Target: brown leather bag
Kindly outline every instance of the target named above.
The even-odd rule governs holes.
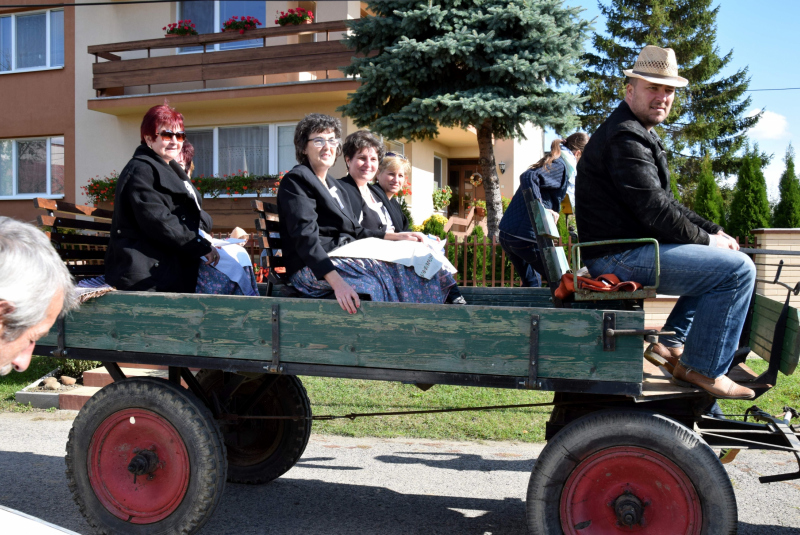
[[[642,284],[636,282],[630,281],[621,282],[616,275],[610,274],[603,274],[594,279],[587,277],[578,276],[577,279],[578,288],[591,291],[604,292],[624,291],[631,292],[642,288]],[[575,293],[574,282],[574,274],[568,273],[562,276],[559,286],[555,292],[555,296],[562,301],[567,299]]]

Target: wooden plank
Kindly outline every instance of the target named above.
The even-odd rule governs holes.
[[[99,236],[76,234],[72,234],[48,233],[52,242],[59,244],[74,244],[100,246],[107,246],[109,241],[109,237],[100,235]]]
[[[246,31],[244,35],[236,32],[213,33],[194,36],[185,36],[170,38],[161,38],[88,46],[86,51],[92,55],[104,52],[117,52],[139,50],[200,46],[228,42],[289,36],[290,35],[303,35],[319,33],[347,31],[347,20],[315,23],[308,25],[262,28]]]
[[[54,226],[58,228],[65,228],[84,229],[105,232],[109,232],[111,225],[110,223],[69,219],[60,217],[46,216],[41,215],[36,218],[41,226]]]
[[[353,55],[350,51],[345,52],[307,56],[295,56],[230,63],[205,65],[195,65],[167,68],[156,68],[126,71],[95,75],[93,79],[93,89],[102,89],[111,87],[149,85],[232,78],[322,70],[334,70],[350,64]]]
[[[111,219],[113,215],[113,211],[87,206],[70,203],[63,201],[57,201],[52,199],[36,198],[34,201],[34,208],[63,213],[90,216],[97,218]]]
[[[292,57],[296,59],[318,54],[347,53],[352,56],[353,52],[348,50],[343,41],[324,41],[316,43],[307,43],[269,46],[236,50],[189,54],[184,54],[125,60],[120,62],[97,63],[92,65],[94,75],[143,70],[182,67],[196,65],[209,65],[225,63],[237,63],[247,61]]]
[[[769,362],[771,353],[774,328],[775,323],[755,315],[751,327],[751,333],[750,340],[748,344],[755,353],[765,360]],[[798,360],[800,337],[797,332],[792,332],[787,329],[781,354],[781,361],[780,370],[786,375],[791,375],[795,370],[797,366]]]
[[[85,250],[63,249],[59,249],[58,253],[61,258],[66,261],[81,260],[97,259],[101,260],[105,258],[106,250]]]
[[[336,302],[324,300],[182,294],[158,294],[131,292],[114,292],[86,303],[67,320],[66,337],[67,347],[256,360],[271,361],[271,305],[280,303],[280,360],[288,362],[528,377],[530,314],[540,314],[539,377],[608,381],[641,382],[642,339],[629,336],[618,340],[616,352],[602,351],[602,310],[537,309],[363,302],[361,311],[352,317],[341,310]],[[617,329],[643,329],[644,313],[617,311]],[[56,330],[52,330],[40,344],[55,345]]]

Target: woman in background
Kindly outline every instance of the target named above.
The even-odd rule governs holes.
[[[523,193],[524,189],[531,189],[534,198],[539,200],[557,222],[561,204],[571,186],[573,192],[577,163],[589,138],[587,134],[580,132],[571,135],[565,140],[557,139],[552,142],[550,152],[524,172],[520,177],[520,184],[500,222],[499,242],[520,276],[523,287],[540,287],[542,278],[547,276],[537,243],[535,230],[529,217]],[[557,285],[559,281],[548,281]]]

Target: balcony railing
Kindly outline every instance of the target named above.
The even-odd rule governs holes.
[[[347,31],[346,20],[303,25],[256,29],[244,33],[230,32],[154,39],[88,46],[88,53],[95,56],[93,86],[100,96],[121,95],[125,87],[146,86],[149,94],[152,85],[202,81],[205,89],[207,81],[257,76],[263,76],[263,83],[267,83],[267,76],[324,70],[327,79],[329,72],[350,64],[353,52],[347,49],[342,40],[330,40],[330,33]],[[325,35],[325,41],[292,44],[268,45],[269,38],[309,35]],[[261,40],[262,46],[220,51],[209,51],[216,43]],[[151,50],[172,48],[204,47],[202,52],[151,57]],[[123,59],[117,52],[147,51],[147,58]],[[101,58],[109,61],[100,62]]]

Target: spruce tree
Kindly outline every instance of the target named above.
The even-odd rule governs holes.
[[[780,200],[775,210],[773,223],[773,227],[782,228],[796,228],[800,227],[800,183],[795,173],[794,160],[794,150],[791,143],[787,149],[785,157],[786,169],[781,177],[779,185]]]
[[[730,210],[730,216],[726,232],[733,236],[737,236],[741,239],[750,235],[753,229],[769,227],[770,211],[766,190],[766,185],[762,169],[765,164],[756,147],[754,150],[748,150],[743,157]]]
[[[702,162],[695,198],[695,202],[694,211],[703,218],[718,224],[724,226],[724,204],[722,196],[714,178],[711,162],[709,158],[705,157]]]
[[[719,6],[712,8],[712,0],[604,0],[598,4],[607,21],[606,27],[607,35],[596,33],[593,37],[594,53],[586,53],[587,67],[581,76],[583,96],[588,97],[581,119],[585,129],[591,133],[606,119],[624,97],[624,76],[622,71],[633,66],[640,51],[646,45],[674,48],[677,57],[680,75],[688,79],[690,85],[677,91],[671,112],[666,121],[654,129],[662,138],[668,152],[673,181],[677,182],[683,203],[693,208],[695,190],[699,177],[702,158],[707,155],[711,158],[714,176],[735,174],[741,163],[738,153],[746,145],[746,131],[759,121],[761,114],[750,117],[745,115],[751,104],[750,97],[743,98],[749,84],[748,69],[742,68],[725,77],[720,74],[733,60],[732,51],[722,55],[716,45],[716,22]]]
[[[486,194],[489,236],[497,236],[502,205],[492,139],[524,138],[523,127],[527,122],[566,131],[577,126],[576,111],[581,102],[580,97],[558,89],[562,83],[576,83],[588,23],[578,19],[578,8],[564,8],[562,0],[373,0],[368,2],[369,9],[374,15],[351,21],[352,34],[346,41],[357,53],[378,55],[354,57],[350,66],[342,68],[347,75],[359,76],[362,83],[349,102],[338,109],[361,127],[366,127],[387,137],[415,141],[436,138],[440,127],[476,128],[481,168]]]

